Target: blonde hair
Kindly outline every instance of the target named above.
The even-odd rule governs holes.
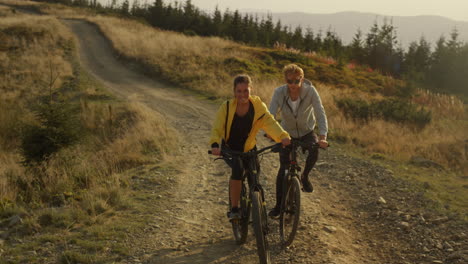
[[[245,74],[240,74],[235,77],[233,83],[234,86],[232,87],[235,89],[237,85],[237,84],[244,83],[248,84],[250,88],[252,84],[252,81],[249,75]]]
[[[301,77],[304,77],[304,73],[303,69],[298,66],[299,65],[293,64],[288,64],[290,65],[286,65],[283,69],[283,73],[285,78],[287,78],[287,75],[292,73],[299,74],[300,74]]]

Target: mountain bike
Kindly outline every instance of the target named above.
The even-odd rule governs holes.
[[[287,247],[287,246],[291,245],[296,235],[300,217],[301,205],[301,186],[298,173],[302,170],[298,164],[297,159],[297,151],[300,146],[303,150],[310,147],[310,143],[307,144],[297,139],[292,139],[291,142],[290,163],[285,172],[285,176],[283,180],[282,199],[280,209],[279,223],[280,231],[280,238],[283,246]],[[319,144],[315,143],[311,146],[314,148],[319,148]]]
[[[281,142],[258,150],[254,149],[247,152],[234,151],[227,148],[222,148],[221,153],[221,157],[215,160],[221,159],[225,160],[228,164],[234,159],[244,160],[249,159],[248,166],[243,168],[245,172],[242,180],[242,184],[240,202],[240,207],[241,219],[231,221],[233,233],[237,243],[242,244],[246,242],[248,231],[248,226],[251,215],[252,217],[252,223],[256,239],[257,247],[257,252],[261,263],[264,264],[270,263],[270,255],[267,237],[269,231],[264,192],[263,188],[259,182],[260,171],[258,167],[258,156],[268,150],[272,152],[279,152],[282,146]],[[247,179],[248,184],[245,183],[245,179]]]

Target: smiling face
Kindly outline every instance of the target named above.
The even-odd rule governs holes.
[[[234,96],[238,101],[238,103],[244,104],[249,102],[250,91],[250,87],[248,83],[241,82],[243,83],[237,83],[234,89]]]

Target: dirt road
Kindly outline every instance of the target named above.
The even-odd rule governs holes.
[[[79,39],[81,63],[113,93],[124,99],[136,100],[163,114],[180,135],[177,174],[173,175],[174,184],[171,188],[172,196],[165,197],[164,206],[165,210],[155,213],[152,230],[141,234],[134,238],[135,256],[125,261],[137,263],[257,263],[257,258],[254,237],[250,236],[246,245],[236,246],[226,217],[227,203],[227,184],[230,170],[221,162],[214,163],[207,154],[209,131],[217,106],[210,102],[198,99],[177,89],[151,79],[131,69],[124,63],[116,58],[108,41],[102,36],[94,25],[78,20],[67,20],[67,24]],[[356,159],[341,153],[341,149],[337,146],[322,154],[312,176],[315,190],[312,194],[302,193],[303,211],[299,233],[292,247],[282,251],[278,246],[278,227],[275,221],[270,221],[274,233],[271,237],[274,263],[332,263],[341,264],[364,263],[463,263],[466,246],[466,234],[451,237],[447,225],[457,226],[451,220],[435,225],[430,221],[440,216],[423,209],[425,201],[420,194],[408,192],[405,183],[395,180],[391,171],[370,162]],[[263,157],[262,164],[264,184],[268,193],[268,207],[273,206],[274,184],[278,161],[275,154]],[[261,140],[259,144],[264,147],[267,143]],[[461,256],[450,258],[456,252]]]

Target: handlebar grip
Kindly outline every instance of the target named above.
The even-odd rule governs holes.
[[[212,154],[212,151],[210,150],[208,150],[208,154]]]

